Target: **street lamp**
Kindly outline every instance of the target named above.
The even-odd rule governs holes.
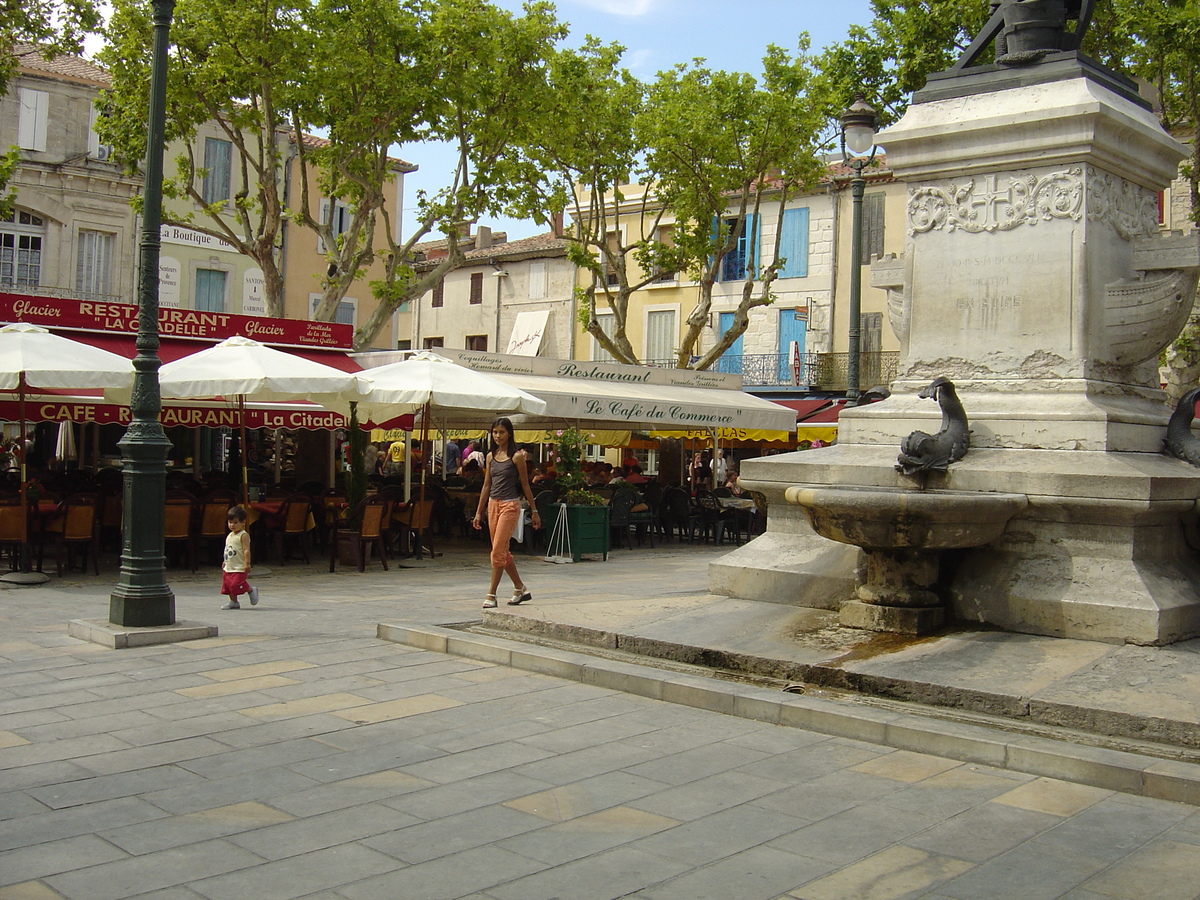
[[[862,209],[866,182],[862,170],[873,161],[876,152],[875,143],[876,112],[859,95],[842,117],[842,159],[854,171],[850,181],[852,200],[852,232],[850,278],[849,337],[847,376],[846,406],[857,406],[860,395],[861,321],[861,260],[863,234]]]
[[[120,580],[110,597],[110,623],[127,627],[167,626],[175,623],[175,598],[165,579],[165,545],[164,538],[166,462],[171,445],[159,421],[161,398],[158,377],[159,264],[166,109],[166,83],[169,30],[175,0],[153,0],[153,42],[138,291],[139,326],[134,363],[135,374],[130,406],[132,419],[119,445],[123,455],[123,520]]]

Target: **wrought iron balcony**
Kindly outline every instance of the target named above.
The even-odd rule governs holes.
[[[798,372],[794,371],[791,358],[786,354],[755,354],[725,355],[711,367],[711,371],[742,375],[745,388],[768,386],[783,386],[792,385],[807,389],[838,392],[847,390],[848,353],[810,353],[802,355]],[[864,390],[879,385],[888,385],[896,376],[899,353],[894,351],[881,352],[864,352],[860,354],[860,388]],[[677,363],[676,358],[644,360],[644,365],[674,369]]]

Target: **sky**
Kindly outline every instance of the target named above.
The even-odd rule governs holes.
[[[799,34],[807,31],[814,51],[843,39],[850,24],[866,24],[870,19],[870,0],[695,0],[556,0],[558,18],[571,26],[567,45],[578,46],[589,33],[606,43],[616,41],[626,47],[625,65],[638,79],[651,80],[660,71],[701,56],[711,68],[759,73],[766,46],[772,43],[791,50],[796,48]],[[409,235],[414,227],[415,195],[421,188],[431,193],[448,183],[455,159],[444,146],[427,144],[397,146],[396,155],[419,166],[419,170],[406,176],[404,233]],[[497,230],[506,230],[510,240],[534,235],[546,230],[534,222],[499,219],[480,222]],[[520,0],[495,0],[498,6],[520,12]]]

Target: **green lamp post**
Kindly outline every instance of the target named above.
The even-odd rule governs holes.
[[[165,626],[175,624],[175,597],[166,582],[164,529],[165,511],[166,462],[171,446],[159,421],[161,398],[158,380],[158,354],[159,268],[166,97],[167,56],[170,26],[175,0],[153,0],[153,45],[138,293],[139,326],[134,363],[135,374],[130,406],[133,419],[119,445],[123,455],[123,538],[120,578],[110,598],[109,622],[124,627]]]
[[[843,159],[853,172],[850,182],[852,201],[852,226],[850,284],[846,406],[857,406],[860,396],[861,322],[861,268],[863,217],[862,209],[866,181],[862,170],[874,160],[876,112],[859,96],[842,117]]]

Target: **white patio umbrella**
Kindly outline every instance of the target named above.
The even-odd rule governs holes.
[[[378,422],[406,413],[422,411],[422,447],[427,442],[430,416],[435,412],[444,414],[467,413],[515,413],[539,415],[545,412],[546,404],[540,399],[493,377],[467,368],[430,351],[421,351],[399,362],[365,370],[358,374],[365,394],[359,401],[360,420]],[[421,469],[421,499],[424,499],[425,465]]]
[[[241,336],[234,336],[211,347],[162,366],[159,372],[161,397],[172,399],[236,398],[239,407],[243,500],[248,503],[245,420],[245,400],[280,401],[302,398],[327,406],[359,398],[360,387],[357,375],[278,350]]]
[[[22,498],[24,502],[27,473],[26,466],[25,397],[27,389],[117,389],[130,390],[135,373],[130,359],[51,333],[45,328],[27,323],[14,323],[0,327],[0,390],[18,391],[20,404],[20,471]]]

